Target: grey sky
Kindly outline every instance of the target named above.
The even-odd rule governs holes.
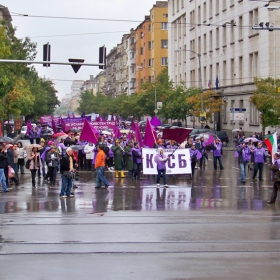
[[[17,28],[16,37],[21,38],[28,36],[37,44],[38,54],[36,60],[39,61],[43,60],[43,44],[49,42],[51,45],[51,61],[57,61],[68,62],[68,58],[83,58],[88,63],[98,63],[98,55],[99,47],[105,44],[107,48],[107,53],[121,41],[121,36],[132,28],[136,28],[148,13],[157,0],[57,0],[0,0],[0,4],[7,6],[13,19],[12,25]],[[71,93],[71,81],[59,81],[62,80],[87,80],[91,74],[96,75],[100,70],[96,67],[82,67],[76,75],[70,66],[51,65],[51,68],[46,68],[41,65],[35,65],[40,76],[44,76],[54,80],[60,98],[65,95]],[[63,19],[34,18],[30,17],[17,16],[17,14],[24,14],[38,16],[73,17],[78,18],[130,20],[140,22],[127,22],[105,21]],[[71,35],[72,34],[101,33],[104,32],[113,32],[111,33],[80,35]],[[71,36],[54,36],[56,35],[69,35]]]

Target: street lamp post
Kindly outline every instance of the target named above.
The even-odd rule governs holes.
[[[197,55],[199,64],[199,79],[200,89],[201,105],[201,113],[205,112],[204,111],[204,107],[203,94],[202,79],[201,66],[201,54],[198,53],[192,50],[183,50],[179,49],[181,50],[174,50],[177,52],[182,51],[195,53]],[[203,123],[201,123],[201,127],[203,128]]]

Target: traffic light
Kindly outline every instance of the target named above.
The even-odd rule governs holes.
[[[43,61],[50,61],[51,55],[51,44],[50,46],[48,42],[47,44],[44,44],[43,47]],[[43,64],[43,67],[50,67],[50,64]]]
[[[200,122],[205,122],[206,120],[207,119],[203,116],[200,117]]]
[[[106,69],[106,48],[107,47],[103,46],[99,48],[99,62],[100,64],[104,64],[104,66],[99,66],[99,69]]]

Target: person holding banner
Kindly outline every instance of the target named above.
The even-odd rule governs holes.
[[[157,165],[157,169],[158,173],[156,181],[157,185],[157,188],[160,188],[160,178],[162,175],[163,179],[164,188],[168,188],[168,186],[166,180],[166,162],[169,160],[170,156],[170,155],[168,156],[164,155],[164,149],[162,148],[158,148],[159,154],[156,156],[155,161]]]

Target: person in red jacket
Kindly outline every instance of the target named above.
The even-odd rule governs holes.
[[[97,174],[97,186],[94,188],[100,189],[101,187],[101,185],[102,181],[105,185],[106,190],[109,186],[109,184],[106,178],[104,173],[105,169],[105,164],[106,156],[103,150],[103,146],[101,145],[97,145],[97,153],[98,151],[95,161],[95,166]]]

